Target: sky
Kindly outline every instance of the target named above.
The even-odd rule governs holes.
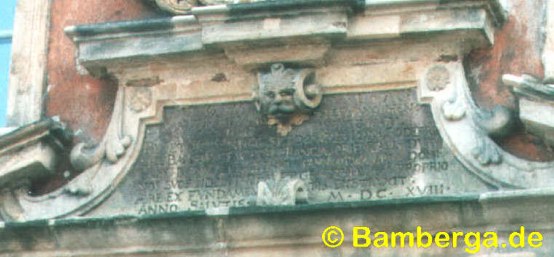
[[[0,127],[5,126],[6,122],[7,93],[9,68],[11,52],[11,44],[7,41],[0,41]],[[2,0],[2,3],[0,5],[0,31],[7,31],[12,30],[13,24],[13,20],[16,0]]]

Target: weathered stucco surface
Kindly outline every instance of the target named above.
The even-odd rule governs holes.
[[[475,50],[468,56],[466,68],[472,87],[473,97],[479,105],[485,108],[490,108],[498,104],[515,109],[518,102],[508,87],[502,84],[502,74],[528,74],[541,78],[545,75],[541,59],[545,39],[544,32],[546,9],[546,0],[529,1],[509,0],[508,5],[509,17],[507,23],[496,32],[494,46],[490,48],[484,48]],[[506,151],[531,160],[544,161],[554,160],[554,152],[539,139],[526,133],[522,125],[518,124],[517,133],[498,141]]]
[[[78,132],[76,139],[80,141],[89,141],[97,144],[104,134],[112,113],[117,81],[109,78],[100,79],[87,75],[83,75],[78,70],[75,60],[76,45],[64,33],[64,27],[73,25],[148,18],[166,15],[157,12],[140,0],[112,0],[108,1],[96,0],[79,1],[65,0],[56,0],[52,2],[50,35],[48,61],[48,88],[46,98],[46,116],[57,116],[72,129]],[[49,181],[40,181],[33,191],[38,194],[52,190],[64,183],[63,172],[71,167],[67,164],[59,168],[58,175]]]
[[[61,0],[54,0],[51,13],[50,49],[48,62],[48,79],[49,89],[48,93],[47,114],[51,116],[58,116],[74,130],[82,130],[85,138],[89,138],[96,141],[102,137],[110,117],[113,106],[115,87],[105,86],[117,83],[108,79],[97,79],[90,76],[79,74],[75,60],[76,45],[64,34],[64,28],[71,25],[96,23],[146,18],[160,16],[140,0],[112,0],[108,1],[96,0],[81,1]]]

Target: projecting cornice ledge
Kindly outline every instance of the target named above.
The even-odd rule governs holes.
[[[0,187],[3,188],[21,185],[19,182],[27,181],[49,175],[53,172],[60,155],[64,152],[71,143],[71,134],[67,128],[62,124],[51,119],[46,119],[20,128],[0,137]]]
[[[236,56],[271,46],[285,46],[293,51],[295,45],[317,45],[327,49],[331,45],[423,38],[427,40],[446,40],[440,35],[463,35],[465,43],[459,47],[466,51],[477,47],[493,43],[494,27],[503,23],[506,18],[501,5],[495,0],[466,1],[388,0],[371,1],[343,0],[324,1],[304,0],[302,1],[265,1],[253,3],[205,6],[192,8],[188,15],[167,18],[66,27],[66,32],[78,45],[78,62],[94,74],[101,73],[111,66],[121,62],[148,60],[189,53],[208,53],[216,51],[225,51],[229,58],[249,69],[276,62],[296,62],[314,64],[322,61],[325,49],[314,55],[292,57],[284,53],[260,59],[254,62],[241,63]],[[453,39],[452,44],[462,44]]]
[[[13,198],[12,190],[21,190],[26,193],[31,181],[54,175],[58,164],[67,152],[71,144],[71,133],[63,124],[51,119],[47,119],[27,125],[0,137],[0,206],[2,206],[2,210],[0,214],[3,220],[11,219],[16,220],[20,219],[21,209]]]

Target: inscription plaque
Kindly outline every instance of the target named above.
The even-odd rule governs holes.
[[[445,147],[435,126],[428,106],[422,106],[417,103],[415,89],[394,91],[328,96],[313,118],[284,137],[266,125],[251,102],[214,105],[165,107],[162,123],[147,126],[141,151],[129,174],[116,193],[140,215],[224,207],[238,207],[255,205],[258,183],[278,177],[303,180],[308,193],[306,204],[347,201],[362,201],[395,198],[456,194],[462,192],[485,190],[485,185],[469,174]]]

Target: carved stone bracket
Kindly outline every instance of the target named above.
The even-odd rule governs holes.
[[[503,107],[499,106],[490,111],[479,108],[472,102],[470,98],[464,100],[464,95],[463,88],[452,88],[450,93],[451,95],[442,105],[442,114],[445,119],[451,122],[463,120],[468,114],[474,126],[475,133],[473,136],[475,142],[471,150],[471,156],[481,165],[485,166],[499,164],[502,160],[502,156],[499,149],[489,136],[499,136],[507,133],[510,127],[511,121],[511,115],[509,110]],[[425,86],[432,92],[439,92],[447,88],[450,83],[451,72],[443,65],[437,65],[428,69],[424,82]],[[456,84],[465,83],[458,79],[454,78],[452,82]]]
[[[131,137],[126,137],[120,138],[116,135],[111,134],[106,136],[105,139],[99,145],[91,146],[84,143],[81,143],[74,147],[71,154],[71,161],[74,168],[82,171],[95,165],[105,159],[111,162],[116,162],[129,146],[131,143]]]
[[[71,152],[71,163],[75,169],[82,171],[87,169],[99,163],[104,160],[107,160],[112,163],[117,162],[131,144],[132,140],[129,136],[121,136],[121,123],[116,123],[109,127],[105,137],[99,145],[94,146],[84,143],[80,143],[73,148]],[[116,106],[113,115],[113,119],[117,120],[121,120],[122,111],[122,106]],[[122,97],[120,93],[120,97]]]
[[[491,110],[485,110],[478,107],[472,99],[464,73],[464,69],[460,63],[443,64],[451,78],[447,86],[440,90],[429,90],[434,87],[428,85],[426,76],[422,77],[419,88],[419,100],[430,104],[438,128],[446,144],[461,162],[471,171],[492,185],[499,188],[518,188],[545,187],[551,185],[553,178],[550,174],[554,171],[554,163],[544,163],[525,160],[512,155],[500,148],[490,137],[501,137],[510,132],[514,118],[511,111],[499,105]]]
[[[4,205],[0,211],[5,220],[15,220],[22,221],[66,216],[86,208],[107,196],[104,191],[117,181],[126,162],[120,159],[129,159],[130,155],[125,155],[127,149],[133,146],[132,136],[124,136],[123,119],[123,112],[125,88],[120,88],[117,94],[114,111],[112,115],[112,119],[104,138],[97,147],[89,147],[85,144],[79,144],[72,149],[70,158],[73,166],[77,169],[85,170],[77,178],[71,181],[65,186],[51,193],[38,197],[28,196],[28,190],[23,189],[5,190],[2,195]]]
[[[22,219],[23,212],[14,192],[21,191],[27,193],[31,181],[54,175],[58,164],[67,157],[67,152],[71,142],[71,133],[63,124],[53,119],[46,119],[20,128],[12,132],[0,137],[0,216],[4,220],[18,220]]]
[[[282,63],[272,65],[269,72],[265,73],[263,72],[259,73],[258,78],[259,83],[254,92],[254,98],[258,109],[267,119],[269,125],[276,125],[278,134],[285,136],[292,130],[292,126],[301,124],[308,119],[315,109],[320,105],[323,95],[321,86],[315,82],[315,72],[310,69],[294,69],[286,68]]]

